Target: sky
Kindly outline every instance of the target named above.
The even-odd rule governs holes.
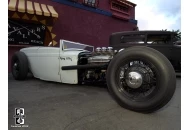
[[[128,0],[138,5],[135,8],[135,19],[138,20],[138,24],[139,30],[160,30],[164,29],[171,30],[181,30],[181,0]]]

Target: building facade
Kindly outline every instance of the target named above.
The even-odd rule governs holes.
[[[9,32],[8,41],[8,46],[9,52],[8,56],[9,68],[9,73],[11,70],[11,58],[15,51],[17,51],[22,48],[32,46],[48,46],[51,41],[51,46],[59,46],[59,40],[62,39],[78,42],[95,46],[95,47],[102,46],[109,46],[109,38],[110,34],[114,32],[125,31],[131,31],[137,29],[137,20],[135,20],[135,8],[136,4],[126,0],[32,0],[28,1],[24,0],[9,0],[9,12],[8,10],[9,18],[9,24],[8,28]]]

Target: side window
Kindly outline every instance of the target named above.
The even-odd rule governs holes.
[[[130,34],[132,35],[127,35],[121,36],[121,37],[120,40],[121,38],[121,43],[132,44],[144,44],[145,42],[145,35],[139,34]]]
[[[181,45],[181,41],[176,41],[175,40],[174,45]]]
[[[166,34],[162,35],[164,34],[160,35],[156,34],[157,35],[153,34],[150,34],[152,35],[148,35],[147,38],[147,44],[158,45],[170,44],[171,40],[171,35],[167,34],[166,36]]]
[[[120,4],[115,2],[111,2],[111,9],[122,13],[127,14],[129,13],[129,7],[125,5]]]
[[[96,8],[98,6],[99,0],[83,0],[83,4],[87,5],[88,6],[95,7]]]
[[[71,0],[69,1],[78,2],[78,0],[77,0]]]

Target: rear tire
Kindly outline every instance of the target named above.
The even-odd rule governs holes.
[[[12,74],[15,80],[23,80],[27,77],[28,71],[28,60],[26,55],[25,54],[25,53],[18,51],[20,52],[16,52],[13,56],[11,62]]]
[[[176,85],[176,77],[174,69],[170,62],[164,55],[157,51],[151,48],[145,47],[130,47],[118,53],[111,61],[108,67],[107,72],[107,76],[106,74],[108,88],[111,94],[119,104],[123,107],[131,110],[140,112],[147,113],[155,111],[159,109],[168,103],[172,97],[175,91]],[[142,77],[137,80],[130,77],[130,79],[128,75],[132,73],[137,73]]]

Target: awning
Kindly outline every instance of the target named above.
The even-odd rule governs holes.
[[[42,4],[38,4],[40,3],[30,1],[22,0],[9,0],[8,9],[8,10],[12,11],[16,11],[24,13],[33,14],[39,15],[50,16],[57,18],[58,18],[58,14],[55,10],[53,6]]]

